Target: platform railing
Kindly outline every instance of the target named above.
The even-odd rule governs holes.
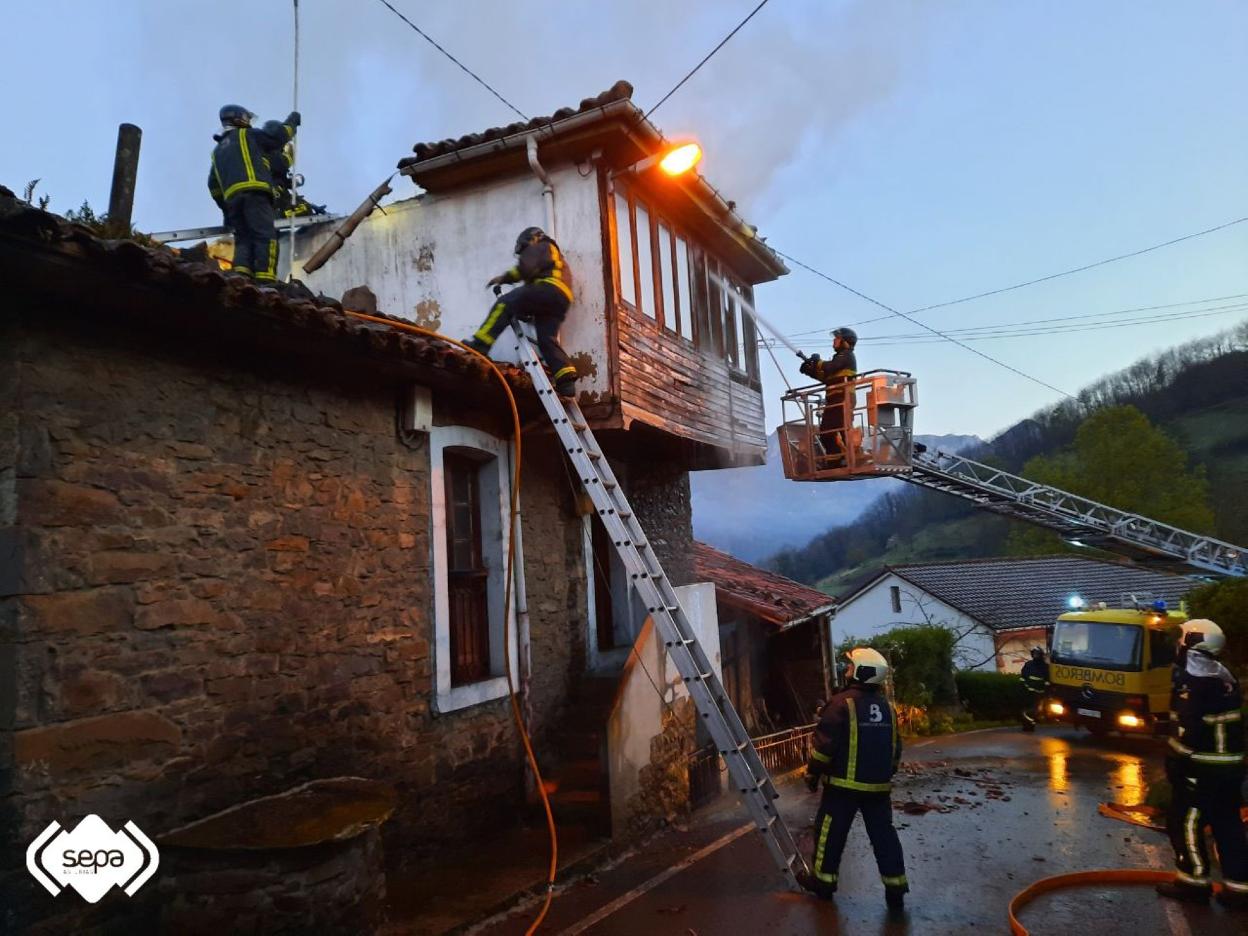
[[[913,409],[917,404],[916,381],[908,372],[876,370],[828,387],[823,384],[797,388],[782,396],[783,422],[777,432],[785,476],[793,480],[833,480],[904,473],[910,470],[913,451]]]

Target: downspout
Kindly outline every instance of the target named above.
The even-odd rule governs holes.
[[[543,184],[542,192],[545,204],[545,229],[551,238],[557,239],[554,198],[554,188],[547,173],[538,160],[537,136],[531,133],[526,139],[526,152],[529,165],[533,173]]]

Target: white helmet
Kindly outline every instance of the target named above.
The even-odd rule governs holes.
[[[1199,649],[1215,656],[1220,654],[1224,648],[1226,643],[1225,636],[1221,628],[1211,620],[1205,619],[1193,619],[1181,624],[1181,646],[1191,649]]]
[[[888,671],[888,664],[884,656],[874,649],[863,647],[858,647],[845,654],[849,661],[849,666],[846,672],[847,679],[870,685],[881,685],[885,682]]]

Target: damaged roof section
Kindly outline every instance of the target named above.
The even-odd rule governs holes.
[[[206,313],[230,313],[233,325],[255,325],[250,334],[298,336],[329,344],[330,350],[367,355],[401,365],[419,364],[446,372],[446,377],[469,378],[474,386],[491,377],[488,366],[478,358],[445,342],[382,325],[369,323],[347,315],[341,302],[325,296],[312,296],[308,290],[259,289],[250,278],[225,273],[217,264],[192,251],[180,252],[164,246],[146,246],[133,240],[104,239],[92,229],[31,206],[0,185],[0,276],[10,297],[17,291],[72,300],[64,308],[113,306],[135,310],[154,303],[160,311],[161,325],[184,323],[196,331],[215,325],[220,332],[227,324],[204,317]],[[503,366],[510,383],[516,388],[531,388],[531,381],[520,369]],[[369,310],[378,317],[406,325],[411,322]],[[16,312],[16,302],[5,306]],[[133,302],[137,294],[145,301]]]
[[[782,630],[795,626],[813,617],[832,611],[836,603],[831,596],[769,571],[756,567],[700,542],[694,542],[695,575],[697,580],[715,583],[717,602],[760,618]]]
[[[415,144],[413,156],[400,160],[397,167],[429,193],[450,191],[501,176],[530,172],[526,151],[527,140],[534,137],[546,166],[562,161],[580,164],[593,159],[610,170],[622,170],[662,150],[671,143],[632,100],[633,86],[622,79],[601,94],[582,100],[577,108],[564,107],[549,115],[448,139]],[[755,283],[773,280],[790,271],[779,256],[765,244],[763,237],[736,212],[736,203],[726,198],[695,169],[677,178],[664,178],[663,198],[686,199],[711,246],[733,250],[739,273]]]

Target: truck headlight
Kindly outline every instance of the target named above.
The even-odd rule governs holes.
[[[1053,715],[1063,715],[1065,712],[1065,707],[1061,702],[1055,701],[1050,701],[1047,706],[1049,713]]]
[[[1144,720],[1140,717],[1132,713],[1127,712],[1119,715],[1117,719],[1119,726],[1127,728],[1137,728],[1144,726]]]

